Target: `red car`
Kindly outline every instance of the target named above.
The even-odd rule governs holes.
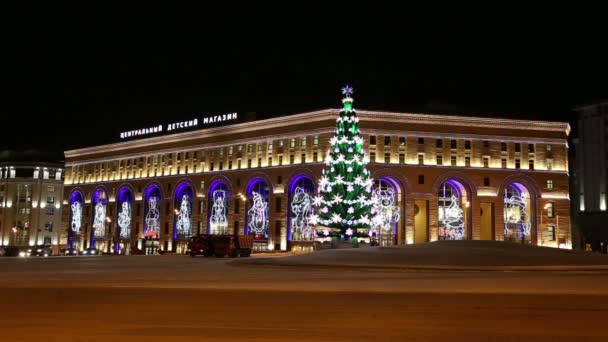
[[[191,238],[188,244],[188,253],[193,257],[201,254],[206,257],[213,255],[217,257],[224,257],[227,255],[230,257],[250,257],[253,245],[253,238],[248,235],[216,235],[202,234]]]

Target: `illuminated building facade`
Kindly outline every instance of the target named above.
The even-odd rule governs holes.
[[[62,243],[77,248],[84,248],[104,240],[104,248],[124,252],[125,245],[152,252],[155,248],[182,252],[189,236],[198,233],[254,233],[258,250],[288,250],[297,241],[323,238],[324,227],[311,228],[310,215],[318,210],[313,203],[321,173],[336,126],[337,110],[323,110],[269,119],[238,123],[186,132],[147,137],[106,145],[67,151]],[[567,123],[482,118],[478,117],[379,112],[358,110],[369,171],[374,180],[372,191],[374,218],[371,222],[382,245],[418,243],[443,239],[506,240],[537,245],[571,248],[568,182],[567,139],[570,129]],[[74,219],[81,224],[77,230],[72,228]],[[130,223],[118,228],[117,220]]]
[[[62,156],[36,151],[1,151],[0,156],[0,246],[13,246],[24,247],[38,245],[44,245],[53,246],[53,253],[59,253],[59,239],[62,221],[61,216],[62,212],[63,184],[63,160]]]

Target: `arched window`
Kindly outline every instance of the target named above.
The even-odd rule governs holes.
[[[227,186],[224,182],[219,181],[214,183],[213,183],[209,189],[208,196],[208,225],[210,234],[228,234],[229,214],[230,192]]]
[[[468,212],[470,204],[468,200],[468,193],[463,185],[459,182],[452,180],[448,180],[440,186],[438,194],[438,240],[461,240],[465,239],[467,226]]]
[[[511,183],[505,188],[504,199],[504,223],[505,221],[504,237],[505,241],[510,241],[526,243],[531,243],[531,233],[532,229],[531,214],[530,194],[526,187],[519,183]]]
[[[83,212],[83,208],[84,202],[82,193],[78,191],[73,191],[70,197],[70,216],[69,220],[70,224],[68,230],[68,248],[72,248],[77,249],[80,247],[80,237],[82,226]]]
[[[247,188],[248,205],[247,212],[247,233],[254,235],[256,240],[266,240],[269,236],[269,210],[268,206],[269,202],[269,187],[266,181],[258,177],[250,182]]]
[[[372,188],[372,200],[374,203],[370,213],[372,217],[369,235],[371,239],[379,239],[380,245],[391,245],[396,243],[395,238],[398,231],[398,223],[401,218],[399,204],[399,189],[393,180],[384,178],[380,179],[376,179]]]
[[[158,239],[160,234],[160,215],[161,193],[160,188],[156,185],[150,185],[145,191],[144,202],[145,200],[144,207],[145,216],[144,223],[144,236],[149,239]]]
[[[288,204],[289,221],[288,240],[298,241],[305,240],[315,240],[317,233],[314,224],[310,222],[310,218],[314,213],[313,199],[314,189],[314,185],[312,179],[307,176],[301,175],[293,179],[289,187],[289,206]]]
[[[117,215],[116,220],[118,228],[118,235],[120,239],[128,240],[131,236],[132,208],[133,197],[131,191],[128,187],[124,187],[119,190],[117,198]]]
[[[175,193],[174,204],[175,211],[174,214],[174,238],[182,240],[187,239],[192,235],[192,203],[194,195],[192,187],[187,183],[181,183],[176,189]]]
[[[101,189],[97,189],[94,193],[92,197],[92,203],[93,209],[92,222],[91,247],[101,249],[99,250],[106,251],[105,242],[98,246],[96,246],[96,241],[105,240],[106,236],[106,225],[108,218],[106,214],[107,204],[107,195],[105,191]]]

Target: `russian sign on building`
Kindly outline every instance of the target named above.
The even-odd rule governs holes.
[[[187,128],[202,126],[229,121],[234,121],[238,119],[238,113],[234,113],[204,116],[200,120],[197,118],[190,120],[166,124],[166,126],[158,125],[140,129],[121,132],[119,137],[122,139],[165,132],[170,132]]]

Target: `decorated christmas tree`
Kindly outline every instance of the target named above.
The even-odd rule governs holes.
[[[347,85],[341,90],[344,96],[342,100],[343,106],[337,119],[336,135],[330,139],[330,149],[325,161],[326,167],[319,182],[319,194],[315,199],[315,204],[318,208],[317,213],[313,218],[318,224],[332,229],[348,236],[356,235],[358,228],[368,228],[371,221],[370,210],[372,205],[371,196],[371,189],[373,182],[366,167],[367,159],[364,154],[363,146],[364,140],[359,134],[359,120],[353,107],[353,88]],[[324,235],[329,235],[329,229],[325,229]]]

